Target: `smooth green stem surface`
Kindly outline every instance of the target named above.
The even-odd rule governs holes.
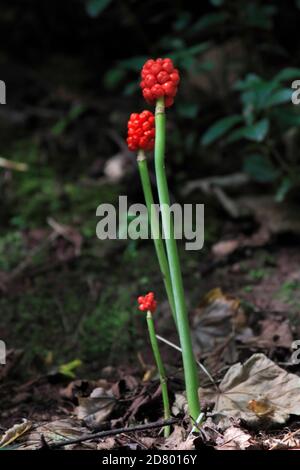
[[[193,351],[189,324],[184,294],[183,284],[177,245],[174,236],[174,231],[173,222],[170,211],[170,201],[167,180],[165,170],[165,163],[164,159],[165,153],[165,115],[164,102],[163,98],[157,101],[155,117],[156,138],[155,139],[155,167],[162,222],[165,240],[175,305],[178,331],[182,352],[187,398],[190,415],[195,422],[200,414],[200,407],[198,393],[198,377],[195,359]]]
[[[164,367],[160,353],[158,343],[156,336],[152,314],[149,310],[147,313],[147,322],[150,340],[154,357],[155,359],[159,375],[162,393],[164,412],[164,417],[166,420],[170,418],[170,406],[167,385],[167,380]],[[170,426],[166,426],[164,429],[164,436],[168,437],[170,433]]]
[[[140,151],[138,155],[137,159],[143,191],[148,213],[148,215],[150,222],[151,232],[154,243],[157,256],[165,287],[168,299],[175,323],[177,325],[175,306],[169,267],[163,241],[161,237],[161,233],[159,225],[159,219],[154,204],[153,192],[152,191],[147,162],[144,152]]]

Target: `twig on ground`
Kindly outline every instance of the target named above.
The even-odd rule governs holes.
[[[146,430],[165,427],[166,426],[174,424],[178,422],[178,418],[170,418],[172,419],[158,421],[153,423],[144,424],[131,427],[126,427],[114,429],[109,430],[96,433],[85,434],[79,438],[71,439],[52,444],[47,443],[48,449],[56,449],[68,445],[75,444],[90,440],[93,440],[97,438],[102,438],[119,434]]]
[[[186,196],[196,189],[199,189],[206,193],[210,193],[213,187],[228,188],[237,188],[246,184],[251,180],[248,175],[244,173],[235,173],[230,175],[210,177],[191,181],[186,184],[181,191],[182,195]]]
[[[0,167],[10,170],[14,170],[22,172],[26,172],[28,169],[28,165],[25,163],[12,161],[4,158],[2,157],[0,157]]]
[[[201,412],[198,417],[196,421],[194,421],[194,424],[191,431],[188,436],[187,440],[195,433],[198,431],[200,431],[200,427],[202,423],[203,419],[205,416],[203,412]]]
[[[234,173],[234,174],[222,176],[211,177],[192,181],[186,184],[181,191],[182,196],[186,196],[195,190],[200,189],[203,193],[207,194],[211,194],[215,196],[225,211],[233,218],[238,218],[241,214],[240,209],[236,203],[225,193],[224,188],[237,188],[246,184],[250,182],[250,179],[248,175],[244,173]]]
[[[235,219],[239,217],[240,215],[240,211],[237,205],[225,192],[222,188],[218,187],[213,187],[212,192],[216,197],[223,208],[230,216],[231,217]]]

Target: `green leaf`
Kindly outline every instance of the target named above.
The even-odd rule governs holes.
[[[139,72],[142,67],[146,61],[147,60],[147,56],[136,56],[131,58],[125,59],[119,62],[120,67],[121,67],[128,70]]]
[[[123,95],[126,96],[131,96],[139,90],[139,85],[135,80],[134,82],[130,82],[126,84],[123,90]]]
[[[224,0],[210,0],[210,2],[213,6],[217,7],[221,6],[224,2]]]
[[[268,132],[269,128],[269,119],[263,119],[254,124],[243,127],[231,133],[227,140],[227,143],[232,143],[243,138],[253,141],[258,142],[262,142],[266,136]]]
[[[240,91],[246,90],[253,87],[254,84],[258,84],[262,82],[262,79],[257,75],[253,73],[249,73],[251,74],[247,74],[245,78],[242,80],[238,80],[234,85],[234,89]]]
[[[189,12],[183,12],[176,20],[173,25],[173,29],[178,32],[183,30],[187,27],[190,22],[191,18],[191,13]]]
[[[197,103],[180,103],[177,107],[178,114],[183,117],[186,118],[192,119],[195,118],[198,112],[199,107]]]
[[[52,127],[51,131],[53,135],[58,136],[62,134],[66,129],[70,123],[71,123],[75,120],[85,111],[85,107],[79,104],[80,105],[75,105],[69,112],[66,116],[61,119]]]
[[[258,80],[260,81],[255,81],[249,84],[249,89],[243,92],[241,96],[242,103],[246,106],[251,106],[255,109],[260,110],[264,109],[266,106],[266,101],[271,97],[273,92],[278,88],[278,83],[274,81],[270,81]]]
[[[296,127],[300,126],[300,114],[297,108],[297,106],[289,106],[291,107],[281,109],[277,108],[276,108],[272,110],[272,114],[277,121],[279,123],[285,128],[293,127],[297,126]]]
[[[209,60],[205,60],[205,61],[198,62],[194,67],[195,72],[199,73],[208,72],[212,71],[215,67],[215,63],[213,61]]]
[[[242,121],[242,116],[236,115],[231,116],[227,117],[221,119],[216,122],[206,131],[202,137],[201,142],[202,145],[205,146],[209,145],[221,137],[238,123]]]
[[[270,160],[262,155],[258,154],[251,154],[253,155],[248,155],[245,159],[243,168],[244,172],[248,174],[252,178],[256,181],[264,183],[273,181],[278,178],[279,172],[273,165]]]
[[[269,107],[289,102],[291,102],[291,98],[292,96],[293,90],[292,90],[288,88],[284,88],[276,91],[265,101],[265,107]]]
[[[215,12],[217,13],[213,13],[207,14],[203,16],[195,23],[189,28],[188,33],[189,36],[195,34],[193,33],[198,33],[208,28],[215,26],[217,26],[225,22],[228,18],[228,14],[224,12]]]
[[[106,7],[108,7],[112,0],[89,0],[87,4],[86,5],[86,10],[90,17],[96,17],[99,15],[104,11]]]
[[[76,376],[74,372],[74,371],[82,365],[82,361],[79,359],[75,359],[65,364],[60,365],[58,369],[60,373],[66,376],[71,378],[75,378]]]
[[[253,2],[250,2],[245,5],[244,12],[244,20],[247,27],[252,27],[264,29],[269,30],[271,29],[273,24],[272,21],[272,15],[273,17],[278,9],[273,5],[258,5]]]
[[[289,177],[285,177],[282,181],[276,193],[275,197],[275,201],[278,202],[282,202],[289,191],[293,186],[293,182],[292,181]]]
[[[247,127],[245,130],[245,137],[250,140],[252,140],[258,142],[262,142],[266,136],[268,132],[269,128],[269,120],[267,119],[263,119],[257,122],[257,123]]]
[[[211,42],[206,42],[200,43],[195,45],[172,53],[170,52],[168,55],[173,61],[185,59],[188,57],[192,57],[196,55],[199,55],[204,52],[211,46]]]
[[[292,68],[286,68],[282,70],[276,75],[275,74],[274,80],[279,81],[277,82],[291,80],[296,79],[300,79],[300,68],[296,68],[290,67]]]
[[[85,111],[85,107],[83,105],[79,104],[74,106],[73,106],[70,111],[68,115],[68,118],[69,122],[70,122],[76,119]]]
[[[185,42],[182,38],[169,36],[165,36],[160,42],[160,47],[163,49],[168,50],[172,49],[173,50],[181,50],[186,47],[186,43]]]
[[[105,88],[112,90],[116,88],[125,76],[126,74],[125,69],[117,68],[118,67],[108,70],[104,76],[103,81]]]

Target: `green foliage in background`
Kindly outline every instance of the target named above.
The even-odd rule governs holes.
[[[241,169],[249,174],[253,180],[261,184],[268,184],[274,189],[276,201],[282,201],[290,190],[299,186],[300,159],[295,158],[291,162],[284,146],[285,138],[294,132],[298,133],[300,118],[299,109],[291,103],[292,88],[290,83],[295,79],[300,79],[300,64],[294,59],[289,65],[287,58],[290,51],[284,49],[284,45],[278,42],[276,24],[281,17],[284,6],[276,2],[265,4],[259,0],[245,0],[243,4],[230,0],[211,0],[203,3],[203,15],[194,16],[186,5],[176,5],[166,2],[165,8],[160,9],[160,14],[151,10],[150,2],[139,3],[133,0],[127,3],[127,9],[121,10],[119,2],[114,1],[86,0],[86,10],[91,17],[98,18],[116,15],[122,11],[135,16],[135,27],[147,15],[147,24],[157,27],[167,21],[169,25],[160,36],[149,37],[149,31],[145,29],[140,39],[144,43],[151,43],[151,50],[141,54],[132,53],[128,58],[117,61],[103,76],[103,85],[108,90],[122,92],[126,97],[139,96],[139,89],[135,75],[149,56],[170,56],[180,69],[186,90],[180,89],[176,104],[177,122],[173,124],[172,132],[169,137],[172,147],[172,153],[174,164],[182,164],[185,156],[200,157],[205,165],[206,159],[214,148],[232,160],[235,155],[237,169]],[[231,62],[228,73],[235,69],[239,76],[232,86],[228,97],[215,102],[215,119],[205,126],[210,104],[205,96],[205,105],[201,103],[203,97],[194,85],[195,79],[201,82],[202,77],[207,78],[214,69],[218,68],[218,61],[215,51],[222,51],[223,44],[235,41],[243,48],[244,54],[237,63]],[[217,86],[222,87],[229,77],[220,76]],[[299,3],[295,1],[290,3],[296,14],[299,10]],[[286,64],[281,68],[273,65],[272,61],[278,64]],[[272,57],[267,62],[264,57]]]
[[[237,143],[241,146],[244,157],[244,171],[259,183],[276,183],[276,200],[282,201],[288,190],[300,184],[299,163],[291,163],[281,154],[280,147],[284,136],[293,129],[299,128],[300,122],[300,110],[292,102],[293,89],[287,85],[290,81],[300,76],[300,68],[286,68],[275,75],[272,79],[266,80],[255,74],[248,74],[244,79],[240,80],[235,84],[234,89],[238,92],[240,105],[240,114],[233,114],[217,120],[212,126],[208,128],[202,137],[201,142],[204,147],[217,143],[221,143],[222,147],[230,147],[234,153]]]

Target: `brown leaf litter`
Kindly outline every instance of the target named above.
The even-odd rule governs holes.
[[[263,354],[254,354],[243,364],[239,363],[232,366],[225,375],[219,386],[219,391],[203,389],[200,392],[201,396],[215,402],[211,415],[220,421],[225,417],[238,418],[254,426],[266,424],[268,425],[277,423],[282,424],[286,422],[291,415],[300,415],[300,379],[297,375],[289,373],[277,365]]]

